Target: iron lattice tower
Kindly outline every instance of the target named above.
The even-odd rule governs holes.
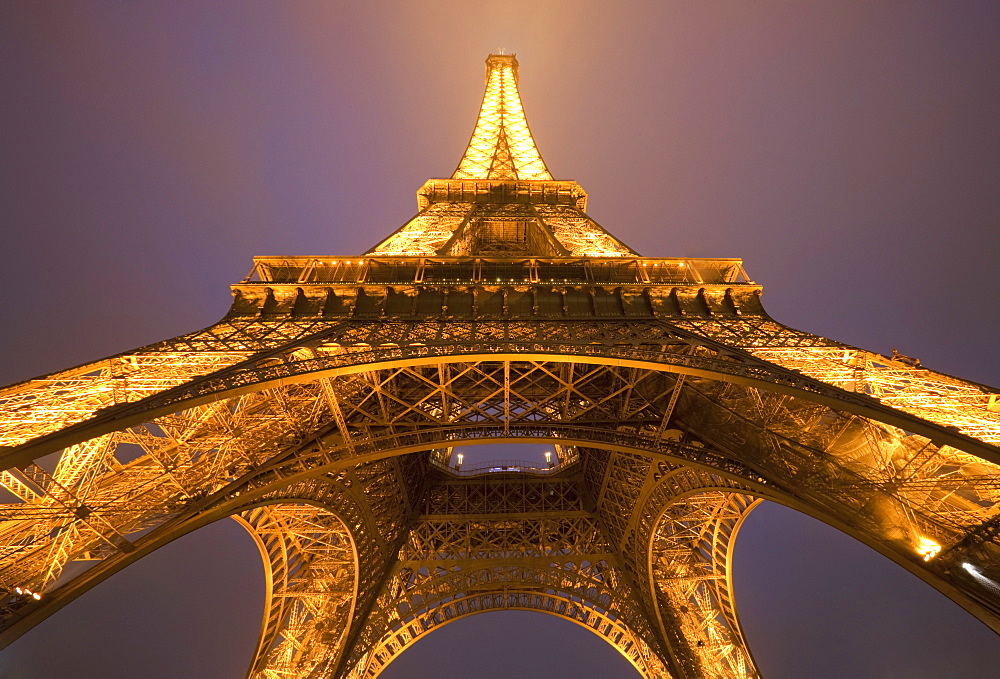
[[[616,647],[645,677],[758,677],[737,620],[730,579],[731,548],[742,521],[761,498],[785,504],[836,527],[909,569],[1000,633],[1000,401],[996,390],[929,370],[905,356],[883,356],[784,326],[768,317],[739,259],[643,258],[587,217],[585,191],[576,182],[553,179],[533,142],[517,92],[518,65],[511,54],[487,58],[485,97],[469,146],[452,178],[430,180],[418,190],[418,214],[362,257],[258,257],[248,278],[233,286],[234,304],[221,322],[196,332],[8,387],[0,392],[3,502],[0,546],[1,643],[6,644],[103,579],[177,537],[222,517],[234,517],[254,537],[265,565],[268,598],[249,677],[374,677],[408,645],[448,621],[496,608],[543,611],[579,622]],[[542,442],[555,446],[556,458],[545,469],[517,463],[486,469],[462,467],[451,455],[455,444]]]

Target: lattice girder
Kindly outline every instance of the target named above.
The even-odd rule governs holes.
[[[537,360],[465,362],[465,355],[457,362],[397,367],[300,382],[215,401],[135,425],[112,437],[115,447],[144,453],[130,462],[78,477],[88,479],[84,496],[47,481],[35,486],[40,493],[32,502],[5,506],[8,517],[20,519],[5,526],[8,561],[2,572],[8,583],[41,592],[56,580],[62,565],[71,560],[102,559],[118,551],[131,550],[127,535],[169,522],[193,500],[230,487],[244,475],[266,467],[278,452],[314,437],[332,422],[331,403],[337,403],[342,427],[320,437],[321,445],[335,447],[364,440],[364,447],[328,457],[325,463],[341,465],[381,444],[391,449],[408,436],[440,445],[450,423],[466,435],[557,437],[579,435],[588,427],[599,429],[585,436],[624,439],[629,428],[641,442],[654,429],[660,436],[663,410],[672,399],[673,379],[669,373],[608,364],[558,363]],[[985,461],[805,400],[701,377],[688,379],[675,406],[677,422],[684,425],[697,399],[719,404],[731,396],[762,422],[730,426],[733,433],[749,426],[754,433],[743,438],[765,442],[770,448],[753,461],[756,473],[789,488],[799,484],[780,436],[801,438],[799,469],[810,466],[828,496],[819,506],[868,498],[870,525],[862,529],[890,539],[911,548],[922,536],[961,550],[988,548],[978,536],[995,516],[997,477]],[[293,360],[301,352],[287,352],[260,370],[284,369],[318,359]],[[843,438],[851,426],[862,432],[850,437],[869,453],[845,457]],[[695,359],[703,356],[660,350],[660,357]],[[351,352],[333,357],[357,357],[366,352]],[[600,430],[613,421],[620,431]],[[688,430],[698,433],[704,427],[696,422]],[[94,458],[118,460],[117,453]],[[45,478],[41,468],[31,478]]]
[[[491,54],[486,61],[486,89],[477,122],[468,147],[452,178],[459,179],[501,179],[548,180],[552,179],[536,147],[527,125],[518,90],[518,63],[513,55]]]
[[[472,193],[478,202],[458,202],[446,201],[430,203],[409,221],[366,253],[370,257],[404,257],[425,256],[476,257],[544,256],[551,257],[637,257],[636,253],[608,232],[576,205],[551,205],[543,203],[518,203],[514,204],[485,202],[495,197],[491,194],[479,195],[474,187],[461,194]],[[544,198],[548,187],[542,187],[539,198]],[[508,186],[490,187],[492,193]]]
[[[755,356],[847,391],[872,396],[883,404],[947,427],[952,427],[982,441],[995,445],[1000,444],[1000,394],[997,390],[925,368],[918,360],[903,356],[889,357],[793,329],[767,319],[752,320],[692,321],[677,324],[731,345],[741,347]]]
[[[138,350],[136,352],[113,357],[79,367],[19,383],[0,390],[0,407],[5,415],[0,420],[0,446],[13,446],[82,421],[102,409],[119,404],[139,401],[148,396],[188,382],[194,378],[233,364],[249,356],[248,352],[197,352]]]
[[[760,492],[751,484],[647,455],[588,449],[585,453],[585,478],[597,501],[597,510],[624,566],[642,586],[638,592],[648,610],[655,612],[660,632],[681,675],[690,676],[752,677],[757,675],[740,629],[731,595],[729,547],[735,536],[735,525],[727,525],[728,513],[705,514],[695,530],[714,536],[712,556],[717,557],[717,574],[710,586],[705,585],[702,569],[689,571],[684,577],[664,583],[664,572],[653,567],[658,562],[650,547],[659,529],[661,516],[679,499],[692,496],[745,499]],[[693,593],[700,596],[697,608],[685,602]],[[674,603],[665,602],[660,591],[674,592]],[[682,433],[673,428],[668,435],[676,439]]]
[[[468,323],[427,322],[418,324],[355,323],[338,325],[337,329],[314,335],[300,352],[294,344],[266,361],[252,360],[135,405],[119,406],[100,413],[89,426],[76,428],[93,430],[100,420],[109,421],[109,429],[131,418],[141,422],[143,412],[172,411],[180,402],[216,398],[234,389],[243,389],[271,381],[308,380],[318,375],[357,371],[380,362],[403,361],[409,364],[433,363],[435,356],[466,355],[472,361],[503,350],[523,357],[556,355],[548,360],[562,360],[572,356],[630,362],[639,367],[654,363],[671,371],[743,382],[795,393],[804,392],[831,405],[863,414],[952,445],[989,459],[1000,460],[996,447],[980,445],[976,438],[939,427],[929,427],[927,421],[905,415],[864,394],[857,394],[823,383],[704,338],[689,335],[665,323],[629,323],[616,326],[593,324],[490,322]],[[71,437],[65,435],[37,441],[20,448],[33,450],[31,455],[19,455],[19,449],[10,450],[4,457],[10,465],[61,448],[59,444]]]
[[[661,514],[651,541],[650,556],[651,576],[663,630],[683,637],[687,649],[705,676],[732,679],[742,679],[759,676],[740,628],[732,595],[731,569],[733,544],[739,526],[753,504],[753,498],[747,495],[717,490],[686,494],[673,498]]]
[[[278,488],[259,497],[239,496],[220,513],[233,513],[250,504],[241,514],[262,547],[265,564],[272,564],[270,571],[287,571],[289,564],[300,566],[287,587],[270,585],[261,639],[249,675],[255,677],[333,677],[358,634],[384,578],[386,569],[405,534],[411,504],[419,494],[426,461],[421,455],[375,461],[294,483],[274,485]],[[315,526],[335,528],[335,540],[329,534],[311,530]],[[306,549],[294,528],[306,527]],[[277,523],[283,521],[293,524],[285,530]]]
[[[256,361],[264,360],[273,352],[322,330],[334,328],[343,322],[328,320],[285,320],[266,323],[244,320],[222,321],[202,330],[69,369],[23,381],[0,389],[0,453],[25,442],[84,421],[105,409],[127,403],[134,403],[250,359]]]
[[[406,647],[445,622],[487,610],[515,609],[536,610],[559,615],[584,625],[616,647],[646,677],[669,676],[660,658],[647,612],[641,610],[627,580],[623,580],[597,518],[588,510],[579,475],[528,478],[517,475],[495,475],[451,481],[439,474],[437,482],[428,487],[416,519],[362,638],[367,641],[355,648],[350,677],[374,677]]]
[[[264,506],[242,513],[243,523],[256,540],[265,564],[267,586],[264,621],[260,637],[249,676],[273,679],[306,675],[340,655],[357,591],[355,551],[349,530],[334,513],[315,505],[283,503]]]

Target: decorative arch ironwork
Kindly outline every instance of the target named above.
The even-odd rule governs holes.
[[[610,502],[606,479],[589,469],[601,464],[600,448],[620,462],[636,455],[649,478],[636,478],[639,488],[653,483],[661,462],[738,481],[742,490],[806,510],[889,555],[994,626],[998,606],[991,593],[954,568],[968,558],[994,569],[995,546],[978,536],[990,527],[1000,493],[992,463],[912,432],[875,420],[866,398],[845,400],[865,408],[834,408],[816,389],[804,390],[744,377],[723,379],[703,367],[682,372],[664,368],[665,363],[604,356],[617,348],[583,346],[579,354],[517,353],[388,358],[339,371],[328,367],[316,346],[305,349],[233,373],[254,378],[239,388],[222,376],[173,392],[114,411],[116,430],[73,445],[71,458],[86,459],[87,473],[63,474],[25,465],[17,475],[44,491],[5,508],[14,520],[5,526],[10,558],[0,574],[15,586],[46,595],[43,603],[8,598],[9,640],[90,585],[90,578],[48,593],[66,562],[83,557],[104,562],[111,571],[147,539],[136,535],[170,532],[188,521],[236,508],[284,488],[372,466],[406,464],[414,471],[393,478],[384,498],[419,497],[428,459],[410,454],[469,440],[508,442],[527,439],[582,446],[599,506],[641,502],[638,496]],[[674,669],[706,667],[702,648],[677,638],[666,640],[660,652]],[[617,534],[613,512],[602,515],[625,570],[649,578],[635,560],[634,534]],[[407,518],[398,513],[381,528],[383,548],[404,535]],[[653,592],[643,606],[663,612],[671,597]],[[684,626],[682,614],[668,625],[660,620],[657,637]],[[923,430],[945,439],[955,434],[925,421]],[[752,677],[752,661],[748,656],[732,666]],[[922,561],[924,542],[938,546],[932,561]],[[76,436],[101,430],[73,424]],[[391,499],[369,513],[381,517]],[[744,649],[737,634],[731,648]]]

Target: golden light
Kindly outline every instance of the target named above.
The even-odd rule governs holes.
[[[527,124],[517,86],[517,60],[511,55],[491,55],[487,60],[487,83],[478,121],[468,148],[453,176],[454,179],[486,179],[553,180],[535,145]]]
[[[917,553],[920,554],[924,561],[929,561],[938,555],[942,548],[940,544],[929,538],[921,536],[918,540],[918,543],[916,549]]]

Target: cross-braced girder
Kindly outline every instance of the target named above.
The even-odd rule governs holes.
[[[527,124],[517,87],[518,63],[514,55],[495,54],[489,56],[486,62],[486,89],[478,120],[468,147],[453,176],[457,179],[502,179],[547,180],[552,179],[536,147]]]
[[[267,587],[264,620],[260,638],[250,670],[251,676],[272,679],[303,676],[340,653],[356,593],[356,560],[350,532],[334,512],[309,504],[282,503],[262,506],[245,512],[242,517],[244,524],[256,540],[265,564]]]
[[[916,574],[1000,631],[1000,391],[926,369],[910,356],[881,356],[781,325],[768,316],[739,259],[642,258],[586,215],[587,195],[576,182],[553,180],[533,143],[517,90],[517,64],[512,55],[490,55],[482,109],[471,142],[453,178],[429,180],[418,192],[418,215],[362,257],[263,257],[234,289],[233,307],[221,322],[196,332],[0,390],[0,642],[4,645],[104,578],[169,541],[212,521],[235,515],[258,541],[267,574],[265,616],[249,676],[279,678],[373,678],[411,643],[451,620],[489,610],[522,609],[552,613],[586,626],[614,646],[646,677],[751,679],[759,676],[740,629],[731,583],[732,546],[741,522],[760,497],[784,503],[851,534]],[[448,465],[447,452],[456,445],[544,441],[574,452],[546,470],[519,465],[461,472]]]
[[[954,428],[987,443],[1000,444],[1000,397],[994,389],[927,369],[918,360],[905,356],[888,357],[789,328],[767,318],[719,321],[692,321],[678,324],[744,349],[756,356],[850,392],[865,394],[876,398],[883,404],[945,426]]]
[[[694,436],[746,465],[746,478],[770,480],[776,496],[793,487],[800,499],[808,490],[819,513],[854,528],[860,536],[913,554],[923,537],[956,552],[954,557],[989,549],[975,532],[995,519],[999,484],[992,463],[856,415],[840,412],[813,400],[702,377],[689,377],[678,388],[677,373],[602,363],[501,360],[468,362],[460,355],[455,362],[390,367],[270,387],[187,409],[75,445],[48,481],[40,466],[33,476],[15,469],[19,477],[39,479],[33,499],[5,507],[9,517],[24,517],[5,526],[8,563],[1,572],[10,584],[44,593],[56,582],[63,566],[71,560],[95,563],[131,549],[130,535],[168,523],[201,498],[246,484],[260,484],[276,473],[265,471],[282,452],[314,440],[324,449],[322,465],[351,465],[351,460],[400,448],[401,440],[426,449],[470,436],[521,437],[627,443],[651,451],[673,442],[670,437]],[[293,455],[287,460],[303,471],[312,464]],[[82,459],[90,460],[88,473],[70,472]],[[296,364],[274,358],[260,370]],[[595,496],[622,504],[606,487]],[[669,430],[663,427],[665,412],[672,408]],[[59,485],[56,476],[76,485]],[[333,356],[359,356],[356,351]]]
[[[738,679],[758,676],[739,626],[732,595],[731,572],[732,546],[739,526],[754,501],[748,495],[716,490],[683,495],[672,500],[665,508],[654,533],[650,551],[651,579],[665,633],[682,638],[688,664],[697,664],[703,676]]]
[[[620,561],[642,586],[636,590],[646,609],[650,611],[678,676],[757,677],[738,624],[729,578],[731,548],[740,516],[750,509],[750,496],[762,494],[753,484],[644,454],[589,450],[586,457],[585,476],[597,499],[597,509],[610,539],[616,546]],[[681,558],[669,553],[669,539],[664,539],[665,517],[676,515],[678,507],[690,502],[697,497],[702,511],[686,518],[688,533],[709,537],[700,553],[717,563],[699,563],[691,543],[681,546]],[[683,432],[673,429],[668,436],[678,438]]]
[[[586,626],[618,649],[646,677],[669,676],[654,642],[650,622],[616,563],[616,557],[595,514],[587,509],[586,493],[579,475],[528,478],[511,474],[453,481],[442,477],[427,489],[421,508],[369,624],[367,643],[357,646],[351,677],[374,677],[405,648],[440,625],[465,616],[491,610],[520,609],[555,614]]]

